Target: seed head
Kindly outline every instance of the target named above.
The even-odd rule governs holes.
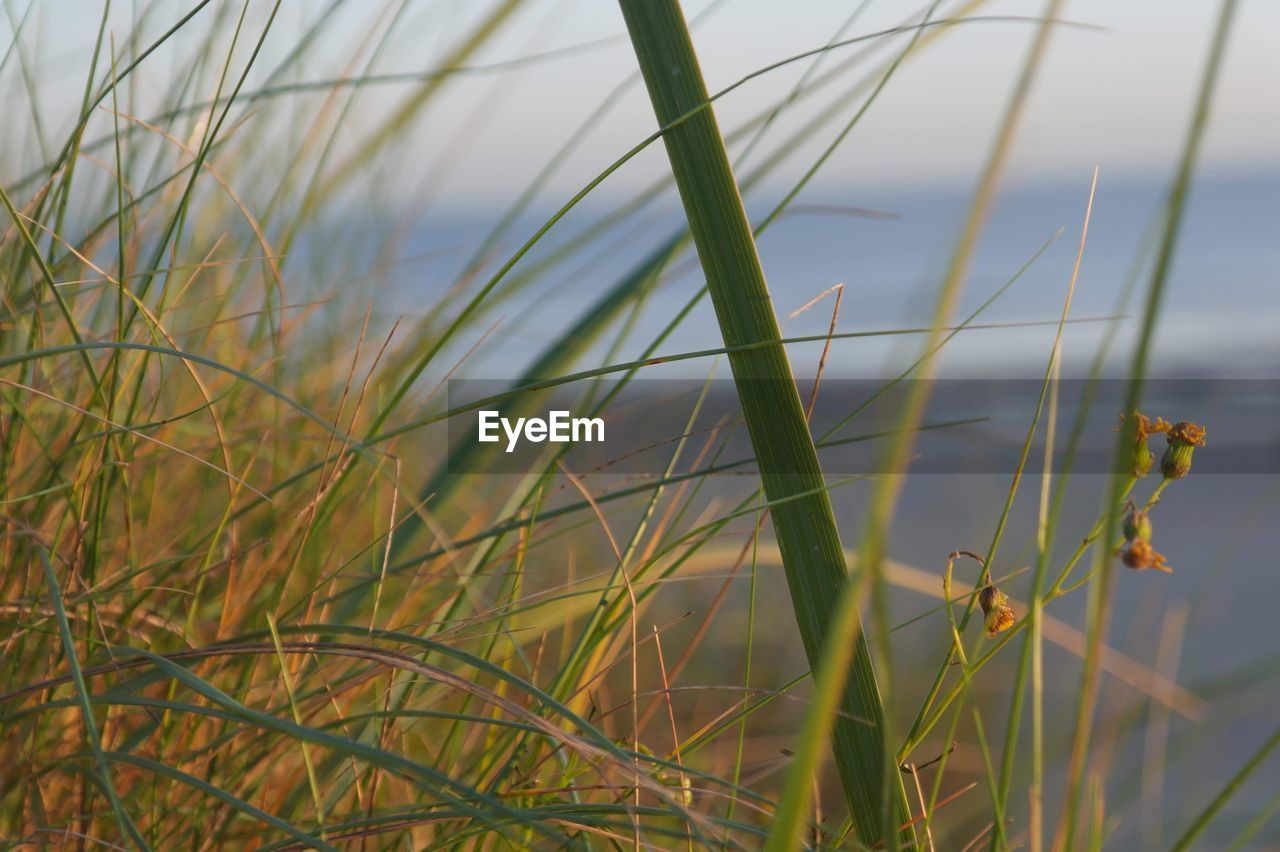
[[[1139,509],[1130,501],[1130,510],[1124,519],[1123,532],[1125,539],[1130,542],[1135,541],[1150,542],[1153,534],[1153,526],[1149,516],[1146,512]]]
[[[1148,446],[1148,438],[1153,434],[1168,432],[1172,425],[1158,416],[1153,420],[1136,411],[1132,413],[1135,423],[1135,442],[1132,448],[1128,463],[1129,468],[1132,475],[1139,478],[1147,475],[1153,466],[1154,456]],[[1122,422],[1125,415],[1121,415]]]
[[[1165,479],[1179,479],[1185,477],[1191,471],[1192,459],[1195,448],[1205,445],[1205,428],[1188,421],[1181,421],[1169,428],[1167,435],[1168,446],[1162,458],[1161,471]]]

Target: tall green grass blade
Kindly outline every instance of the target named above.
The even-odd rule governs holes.
[[[848,582],[841,542],[808,425],[784,349],[776,344],[728,356],[767,496],[772,503],[806,491],[810,496],[775,505],[773,516],[801,638],[812,667],[820,665],[840,587]],[[726,346],[781,339],[752,234],[713,112],[708,107],[666,131],[663,137]],[[675,0],[622,0],[621,6],[659,125],[665,127],[709,98],[682,13]],[[860,839],[871,844],[880,838],[883,746],[878,728],[882,713],[869,656],[864,651],[852,660],[851,688],[843,691],[842,705],[851,715],[871,720],[871,728],[841,717],[835,722],[834,753]]]
[[[857,640],[860,629],[860,605],[865,596],[866,583],[856,580],[846,581],[827,627],[827,644],[815,672],[814,692],[805,712],[792,763],[788,769],[786,782],[765,847],[766,852],[783,852],[803,845],[805,827],[812,800],[814,775],[819,766],[822,748],[830,737],[839,715],[837,711],[844,698],[845,683],[850,673],[851,650],[859,645]],[[879,803],[875,802],[875,809],[860,815],[854,811],[853,825],[862,837],[879,833]],[[852,725],[865,727],[873,736],[876,730],[868,723],[854,720]],[[869,823],[871,833],[860,827]],[[869,778],[880,777],[876,771]]]

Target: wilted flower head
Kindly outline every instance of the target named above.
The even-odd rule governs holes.
[[[1165,564],[1165,557],[1153,549],[1148,541],[1138,539],[1127,542],[1121,552],[1121,558],[1125,565],[1134,570],[1152,569],[1172,574],[1172,569]]]
[[[1131,542],[1140,540],[1149,543],[1153,533],[1153,527],[1149,515],[1145,511],[1138,509],[1133,502],[1129,500],[1129,512],[1125,517],[1123,527],[1123,533],[1126,540]]]
[[[979,594],[979,602],[984,614],[984,624],[988,638],[994,638],[999,634],[1013,626],[1016,621],[1016,617],[1012,609],[1008,604],[1008,597],[994,585],[988,583]]]
[[[1163,456],[1161,466],[1162,475],[1167,479],[1179,479],[1184,477],[1190,472],[1193,452],[1196,447],[1205,445],[1205,428],[1188,421],[1181,421],[1168,428],[1167,435],[1168,447]]]
[[[1172,425],[1158,416],[1153,420],[1136,411],[1132,413],[1135,421],[1135,441],[1129,461],[1131,473],[1136,477],[1143,477],[1150,471],[1154,461],[1154,456],[1148,446],[1148,440],[1151,435],[1158,433],[1168,432]],[[1122,421],[1125,415],[1121,415]]]

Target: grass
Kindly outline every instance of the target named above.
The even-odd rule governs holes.
[[[925,420],[928,382],[913,382],[892,422],[870,422],[871,399],[822,432],[811,427],[792,357],[805,346],[850,353],[874,337],[911,341],[920,354],[875,394],[933,375],[935,358],[957,337],[997,330],[984,314],[1035,267],[1052,238],[958,321],[960,294],[1003,173],[1055,16],[983,18],[983,2],[925,4],[885,31],[858,33],[860,7],[821,46],[768,62],[716,93],[706,91],[696,57],[699,29],[734,11],[715,2],[687,25],[676,0],[621,3],[639,73],[618,87],[529,179],[416,320],[387,318],[377,301],[402,272],[417,199],[388,217],[398,165],[455,82],[569,60],[597,44],[487,62],[488,48],[531,4],[501,0],[445,27],[439,65],[406,75],[380,72],[417,11],[405,4],[354,17],[338,0],[295,20],[288,4],[215,2],[102,9],[91,50],[65,63],[75,97],[48,96],[41,8],[6,6],[12,37],[0,55],[10,120],[0,135],[0,520],[0,642],[0,843],[143,848],[796,848],[1092,848],[1111,842],[1115,813],[1140,810],[1111,773],[1113,725],[1143,730],[1148,706],[1191,720],[1258,681],[1251,668],[1188,691],[1107,643],[1116,546],[1130,493],[1151,508],[1165,488],[1194,501],[1196,482],[1115,476],[1076,530],[1068,471],[1041,480],[1028,571],[1013,569],[1018,498],[1037,435],[1057,435],[1061,338],[1069,317],[1073,277],[1061,315],[1033,320],[1055,341],[1015,474],[1002,492],[987,552],[943,572],[894,563],[895,515],[918,435],[973,423]],[[827,334],[783,335],[754,241],[784,216],[881,99],[893,97],[895,72],[940,41],[997,21],[1033,39],[924,327],[895,328],[836,304]],[[553,390],[580,394],[584,411],[605,412],[628,384],[667,364],[698,365],[709,383],[724,360],[738,385],[752,457],[734,455],[732,422],[701,429],[705,388],[655,476],[586,475],[553,451],[518,478],[458,473],[441,451],[447,420],[486,404],[536,412]],[[601,286],[497,396],[451,409],[438,392],[446,378],[469,375],[497,320],[584,267]],[[1154,233],[1128,408],[1139,408],[1151,342],[1235,4],[1225,2],[1180,165]],[[546,188],[629,87],[644,80],[659,128],[549,209]],[[1165,836],[1245,845],[1264,835],[1275,805],[1238,827],[1227,814],[1278,744],[1273,734],[1248,751],[1191,814],[1169,813]],[[661,141],[672,173],[614,202],[577,232],[564,227],[600,185]],[[717,102],[787,68],[798,71],[793,88],[722,131]],[[1045,640],[1075,649],[1082,677],[1069,714],[1047,706]],[[824,476],[818,451],[856,441],[881,448],[881,477]],[[639,320],[687,265],[691,246],[702,274],[655,333]],[[992,583],[1015,598],[1018,620],[992,637],[970,623]],[[1118,722],[1097,709],[1104,672],[1138,684],[1139,699]],[[669,343],[709,295],[719,327],[688,352]],[[640,226],[674,190],[687,216],[680,227],[654,236]],[[742,202],[772,179],[787,188],[753,224]],[[834,509],[860,495],[858,532],[840,529]],[[928,609],[907,617],[896,605],[899,591],[928,595]],[[1088,598],[1084,632],[1054,610]],[[1084,412],[1063,434],[1068,460],[1080,444]],[[361,109],[376,91],[384,99],[374,121]]]
[[[772,521],[782,553],[799,633],[811,666],[816,668],[829,644],[834,602],[847,573],[841,542],[806,416],[784,349],[751,229],[713,111],[703,110],[668,130],[663,137],[724,340],[729,347],[756,345],[753,349],[730,352],[729,359],[767,499],[780,505],[772,510]],[[852,669],[841,705],[845,715],[823,714],[834,721],[833,750],[860,839],[869,845],[881,837],[880,808],[890,793],[883,788],[883,712],[867,646],[854,640],[851,658],[841,656],[838,671]],[[709,99],[680,7],[672,2],[623,2],[622,8],[659,125],[667,126]],[[784,799],[780,822],[782,845],[790,845],[800,833],[800,816],[808,807]],[[901,821],[906,810],[896,801],[890,810],[891,825]],[[799,789],[810,789],[806,772]],[[846,629],[844,639],[857,638]]]

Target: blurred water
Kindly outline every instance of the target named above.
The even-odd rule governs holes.
[[[1163,376],[1277,377],[1280,366],[1280,240],[1280,174],[1243,177],[1203,177],[1194,184],[1169,280],[1154,349],[1153,371]],[[864,331],[928,325],[940,277],[969,201],[966,191],[867,197],[851,187],[837,194],[827,187],[820,196],[797,199],[796,213],[776,221],[758,243],[777,312],[785,316],[837,282],[847,286],[838,331]],[[978,322],[1056,321],[1066,293],[1088,192],[1088,175],[1068,184],[1009,185],[994,209],[965,284],[956,319],[969,313],[1013,275],[1061,227],[1065,232]],[[666,198],[585,252],[505,301],[487,317],[499,323],[463,371],[493,379],[513,376],[681,224],[675,198]],[[1113,316],[1125,280],[1137,257],[1151,257],[1154,241],[1143,242],[1166,191],[1162,181],[1112,180],[1102,174],[1072,314],[1077,319]],[[453,284],[460,269],[503,211],[455,212],[427,218],[406,251],[428,259],[405,267],[392,288],[377,299],[382,315],[417,314]],[[1033,377],[1042,373],[1053,335],[1050,327],[969,331],[948,345],[943,365],[954,374],[981,377]],[[702,283],[691,252],[686,253],[646,304],[624,342],[611,336],[597,343],[586,360],[599,362],[616,343],[620,359],[638,355]],[[918,352],[920,337],[868,339],[836,342],[830,375],[879,377]],[[512,272],[515,277],[611,210],[589,202],[566,217]],[[713,311],[705,299],[659,349],[671,353],[717,346]],[[1103,335],[1103,324],[1072,325],[1066,336],[1066,375],[1083,375]],[[1138,293],[1120,324],[1112,372],[1123,376],[1151,272],[1149,263],[1138,275]],[[825,334],[832,309],[830,299],[784,325],[784,335]],[[549,214],[524,216],[493,253],[492,272]],[[793,359],[802,375],[816,363],[820,344],[793,345]],[[895,214],[893,219],[869,219],[830,210],[850,205]],[[748,198],[749,214],[759,222],[777,200],[766,195]],[[705,361],[666,368],[659,375],[704,376]],[[469,338],[455,346],[458,358],[475,342]]]

